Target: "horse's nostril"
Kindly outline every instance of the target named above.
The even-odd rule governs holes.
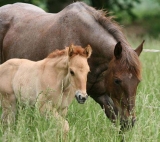
[[[127,130],[133,127],[136,121],[136,118],[133,118],[129,120],[121,120],[120,123],[121,125],[121,129],[122,131]]]
[[[136,118],[133,118],[132,121],[132,127],[133,127],[136,121]]]

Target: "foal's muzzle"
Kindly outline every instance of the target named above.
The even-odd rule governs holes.
[[[78,90],[78,92],[77,90],[75,96],[78,102],[78,103],[83,104],[85,104],[83,103],[87,100],[88,96],[85,92],[85,95],[84,93],[80,93],[82,92]]]

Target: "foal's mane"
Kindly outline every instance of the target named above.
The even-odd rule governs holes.
[[[93,16],[96,21],[105,29],[112,35],[117,42],[121,42],[123,49],[123,54],[121,60],[121,64],[127,68],[129,70],[133,72],[135,72],[135,74],[140,81],[141,78],[141,64],[137,55],[136,56],[136,52],[131,48],[124,35],[122,32],[122,28],[113,20],[113,16],[105,16],[109,14],[105,11],[101,10],[97,10],[94,8],[89,6],[82,2],[80,2],[80,5],[84,7],[90,14],[92,16]]]
[[[66,49],[59,50],[57,49],[48,55],[47,58],[51,58],[60,57],[66,55],[67,55],[69,48],[69,47],[64,48]],[[85,49],[80,46],[76,46],[72,45],[72,49],[73,49],[72,54],[71,58],[72,57],[79,54],[80,56],[87,57],[87,56],[84,51],[84,50]]]
[[[66,54],[66,49],[60,50],[56,49],[56,50],[50,53],[47,57],[48,58],[53,58],[62,56]]]

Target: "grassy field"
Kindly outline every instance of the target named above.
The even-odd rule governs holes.
[[[124,138],[125,142],[160,142],[160,52],[158,53],[143,52],[140,57],[143,65],[143,79],[138,88],[137,96],[136,101],[136,107],[137,121],[135,127],[124,134]],[[98,104],[94,102],[90,97],[87,102],[83,105],[78,104],[75,99],[69,108],[68,114],[66,118],[69,122],[70,126],[70,131],[68,137],[68,142],[121,142],[121,137],[119,134],[119,126],[115,126],[108,120]],[[30,108],[23,109],[20,107],[16,126],[9,126],[8,128],[2,129],[2,126],[0,126],[0,142],[63,142],[63,137],[60,125],[56,123],[58,122],[53,118],[48,118],[47,120],[39,115],[38,111]],[[149,49],[160,49],[160,39],[155,40],[146,36],[145,40],[146,40],[144,48]],[[129,39],[132,46],[135,48],[139,45],[142,40],[135,37]]]

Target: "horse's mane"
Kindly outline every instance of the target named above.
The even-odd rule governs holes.
[[[129,44],[126,39],[123,33],[122,32],[122,28],[114,21],[113,16],[107,16],[108,14],[109,13],[103,10],[97,10],[94,8],[89,6],[82,2],[80,2],[80,6],[81,4],[94,18],[98,23],[112,35],[113,35],[114,39],[118,42],[120,41],[123,47],[123,55],[121,61],[122,65],[129,69],[130,71],[135,72],[135,73],[139,80],[141,79],[141,64],[138,57],[133,49],[131,49]]]
[[[113,35],[113,36],[118,43],[119,41],[124,44],[129,45],[123,33],[122,32],[122,27],[119,25],[118,24],[114,19],[114,16],[108,16],[109,13],[107,11],[101,10],[97,10],[94,8],[89,6],[82,2],[78,2],[91,14],[89,15],[92,15],[97,22],[112,35]]]
[[[127,51],[125,47],[123,50],[122,57],[120,61],[121,62],[121,66],[125,67],[126,68],[130,71],[134,73],[140,81],[141,79],[141,63],[136,52],[135,51],[130,49],[128,50]]]
[[[69,47],[64,48],[66,49],[59,50],[57,49],[48,55],[47,58],[52,58],[59,57],[65,55],[67,55]],[[87,56],[84,51],[84,50],[85,49],[80,46],[74,46],[72,45],[73,50],[72,57],[79,54],[80,55],[84,57],[88,57]]]

